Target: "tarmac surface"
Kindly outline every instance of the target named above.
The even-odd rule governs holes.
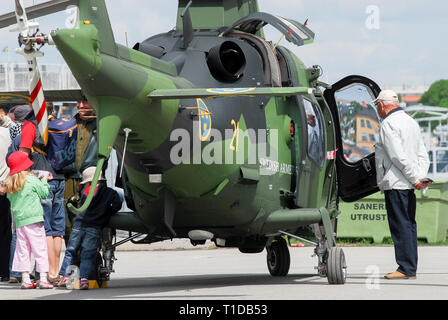
[[[117,259],[114,266],[116,272],[112,274],[107,288],[84,291],[76,290],[68,290],[64,288],[23,290],[16,284],[0,283],[0,300],[77,300],[81,299],[122,300],[291,300],[448,300],[448,247],[419,246],[419,268],[416,280],[388,280],[383,278],[384,274],[396,269],[393,246],[371,247],[343,247],[348,267],[348,275],[345,285],[329,285],[326,278],[318,277],[314,268],[317,263],[317,258],[312,256],[314,247],[290,247],[291,267],[288,276],[280,278],[270,276],[266,264],[266,252],[255,254],[242,254],[236,249],[216,248],[208,243],[204,246],[193,247],[187,242],[178,240],[149,245],[124,245],[114,253]]]

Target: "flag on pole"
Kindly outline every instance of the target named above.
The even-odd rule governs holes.
[[[40,41],[32,42],[35,40],[30,40],[31,42],[24,47],[26,48],[20,48],[16,49],[16,52],[24,56],[27,61],[30,76],[29,89],[30,99],[33,111],[36,119],[39,132],[41,135],[45,145],[47,145],[48,139],[48,118],[46,104],[39,70],[36,58],[44,55],[36,47],[36,43]],[[23,0],[15,0],[16,10],[17,26],[13,31],[19,31],[22,36],[28,36],[30,33],[30,29],[38,29],[39,23],[29,22],[23,4]],[[39,41],[41,35],[34,35]]]
[[[327,154],[327,160],[335,160],[336,156],[336,151],[337,153],[338,149],[337,147],[336,149],[332,151],[328,151]]]
[[[3,48],[2,52],[9,52],[9,47],[7,46]]]
[[[48,118],[46,104],[39,71],[37,67],[34,70],[33,76],[30,83],[30,95],[32,106],[38,125],[38,129],[42,136],[45,145],[47,145],[48,139]]]

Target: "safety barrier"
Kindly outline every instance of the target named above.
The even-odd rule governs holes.
[[[338,219],[338,238],[368,238],[372,239],[374,243],[381,243],[387,238],[391,238],[387,217],[387,213],[384,198],[384,194],[377,193],[352,203],[346,203],[341,201],[340,206],[341,214]],[[417,204],[417,210],[416,217],[418,238],[426,241],[431,244],[441,242],[446,240],[447,232],[448,210],[448,183],[439,183],[432,184],[427,190],[421,191],[416,190]]]

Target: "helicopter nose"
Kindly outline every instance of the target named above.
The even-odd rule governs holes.
[[[86,80],[93,77],[100,70],[101,62],[99,51],[99,42],[97,29],[92,25],[84,25],[77,29],[64,29],[55,31],[50,34],[57,48],[70,67],[75,77],[78,81],[82,80]]]

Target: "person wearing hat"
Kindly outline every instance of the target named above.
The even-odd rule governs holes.
[[[391,235],[394,243],[396,261],[399,269],[385,275],[385,279],[412,279],[416,277],[418,257],[417,246],[417,227],[415,218],[416,212],[416,197],[413,189],[422,190],[428,187],[432,182],[424,180],[429,168],[429,158],[422,139],[418,123],[407,114],[398,104],[398,96],[393,90],[383,90],[373,102],[377,107],[378,115],[383,119],[379,131],[379,140],[375,146],[375,157],[378,188],[385,194],[386,208]]]
[[[97,187],[96,187],[93,199],[87,210],[78,214],[74,220],[64,259],[60,271],[61,279],[58,286],[65,286],[68,280],[69,272],[68,268],[74,260],[79,249],[81,248],[80,259],[80,289],[89,289],[89,284],[88,280],[91,274],[95,269],[96,254],[100,244],[102,228],[107,225],[111,216],[120,210],[122,206],[122,201],[116,191],[106,186],[104,177],[101,173]],[[96,167],[90,167],[84,170],[81,183],[84,187],[81,198],[81,206],[87,198],[96,169]]]
[[[85,169],[96,165],[98,161],[97,152],[98,147],[96,130],[97,126],[95,111],[85,97],[84,100],[77,103],[76,108],[78,112],[74,117],[77,125],[77,134],[75,162],[63,169],[65,177],[65,189],[64,198],[66,203],[71,203],[76,206],[79,205],[80,197],[82,174]],[[72,226],[73,221],[75,217],[69,210],[65,210],[66,215],[65,220],[66,228],[64,240],[67,246]]]
[[[8,161],[10,155],[20,149],[20,146],[22,134],[22,126],[33,114],[31,106],[27,105],[17,105],[10,109],[9,114],[9,118],[15,120],[10,127],[9,125],[9,134],[11,139],[11,143],[9,147],[8,152],[6,156],[6,161]],[[21,281],[21,274],[12,270],[12,263],[14,259],[14,255],[16,247],[17,235],[15,231],[14,224],[13,220],[13,229],[12,239],[10,245],[10,283],[15,283]]]
[[[48,276],[49,281],[53,283],[58,283],[58,272],[60,264],[60,258],[63,238],[65,234],[65,209],[64,204],[65,178],[63,173],[54,169],[48,159],[46,154],[47,148],[37,128],[37,122],[33,111],[28,105],[17,106],[14,112],[15,118],[22,123],[20,133],[12,139],[12,143],[9,149],[8,156],[17,150],[26,153],[34,163],[31,169],[50,173],[53,178],[49,183],[50,187],[50,192],[48,198],[42,199],[41,204],[44,210],[44,225],[47,237],[48,257],[50,265],[50,270]],[[15,243],[15,235],[13,235],[12,248]]]
[[[4,184],[0,189],[0,193],[7,193],[7,197],[10,202],[16,227],[17,240],[12,269],[22,273],[22,289],[32,289],[37,286],[30,280],[31,262],[31,254],[33,254],[36,262],[36,271],[40,273],[40,281],[39,288],[44,289],[54,288],[52,284],[48,282],[47,275],[49,269],[47,245],[44,224],[44,214],[40,200],[48,197],[50,187],[46,181],[52,179],[51,175],[41,179],[31,174],[30,169],[33,163],[25,153],[18,151],[11,154],[8,160],[8,165],[10,169],[9,175]]]
[[[0,282],[9,281],[10,274],[9,270],[10,258],[10,246],[12,238],[12,232],[11,228],[12,224],[11,220],[10,203],[6,196],[0,194]],[[11,141],[8,129],[0,126],[0,185],[4,183],[9,174],[9,168],[5,160],[6,155]]]
[[[8,126],[10,134],[11,139],[13,139],[21,134],[23,125],[26,120],[32,113],[32,108],[28,105],[19,105],[14,107],[14,112],[13,110],[14,118],[14,122],[13,122]]]

